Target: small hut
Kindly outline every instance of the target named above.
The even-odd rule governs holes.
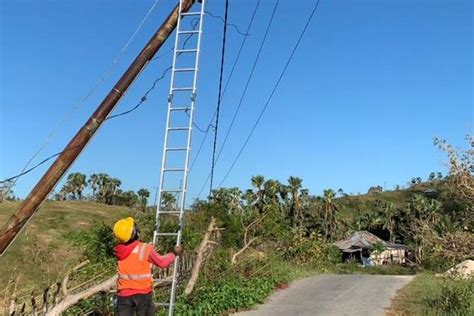
[[[405,245],[387,242],[367,231],[358,231],[345,239],[334,243],[342,252],[343,261],[354,260],[364,263],[365,266],[368,261],[374,265],[395,264],[405,264],[405,252],[407,248]],[[384,245],[383,246],[384,250],[380,253],[376,254],[372,251],[377,243]]]

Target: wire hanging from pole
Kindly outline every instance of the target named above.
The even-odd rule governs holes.
[[[224,23],[221,58],[220,75],[219,82],[218,95],[218,99],[216,111],[216,119],[214,131],[214,137],[212,158],[211,169],[210,188],[209,195],[209,199],[212,193],[214,173],[215,163],[215,158],[217,145],[217,141],[219,122],[220,107],[222,98],[222,88],[224,68],[226,40],[228,12],[229,0],[226,0],[225,4]]]

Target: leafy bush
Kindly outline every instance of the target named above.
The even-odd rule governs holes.
[[[344,263],[342,264],[338,264],[331,270],[335,273],[342,274],[359,274],[382,275],[412,275],[416,273],[416,270],[408,267],[404,267],[399,265],[387,265],[368,267],[364,267],[359,263]]]
[[[417,276],[405,287],[398,292],[396,297],[393,301],[392,310],[398,315],[454,315],[459,316],[470,315],[474,315],[474,279],[467,280],[455,279],[447,277],[441,277],[426,273]]]
[[[67,237],[77,246],[83,248],[84,255],[93,263],[105,261],[113,258],[114,256],[113,247],[115,246],[116,242],[111,228],[103,222],[94,222],[94,223],[90,230],[86,231],[73,232]]]
[[[285,259],[291,260],[299,264],[306,264],[306,263],[323,268],[340,262],[341,258],[339,250],[333,245],[327,243],[319,236],[313,232],[306,236],[304,229],[298,228],[294,230],[293,238],[290,245],[283,250],[283,255]]]
[[[427,304],[438,313],[444,315],[472,315],[474,312],[474,280],[455,279],[448,277],[444,277],[443,276],[439,295],[434,297],[430,297],[426,299]]]
[[[217,315],[224,311],[231,309],[236,310],[249,307],[262,302],[273,290],[277,282],[275,278],[262,277],[246,279],[235,276],[231,276],[203,289],[200,289],[192,298],[181,298],[177,301],[176,308],[176,314],[181,315]]]

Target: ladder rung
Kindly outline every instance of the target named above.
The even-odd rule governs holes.
[[[194,71],[198,68],[175,68],[174,71],[177,72],[189,72]]]
[[[175,88],[172,88],[173,91],[192,91],[193,89],[193,87],[179,87]]]
[[[191,109],[190,107],[172,107],[171,106],[170,111],[187,111]]]
[[[169,127],[168,130],[171,131],[178,131],[189,130],[189,127]]]
[[[154,282],[170,282],[170,283],[174,280],[170,279],[154,279]],[[167,303],[161,303],[164,304],[169,304]]]
[[[176,236],[179,234],[177,233],[158,233],[160,232],[156,233],[156,236]]]
[[[170,148],[165,148],[165,151],[185,151],[188,149],[185,147],[168,147]]]
[[[184,12],[186,13],[181,13],[181,16],[190,16],[201,15],[201,13],[199,12]]]
[[[182,212],[178,211],[158,211],[158,214],[179,214]]]
[[[163,169],[163,172],[179,172],[177,171],[181,172],[187,170],[184,168],[167,168]]]
[[[198,68],[175,68],[174,71],[177,72],[189,72],[194,71]]]
[[[199,33],[199,30],[191,30],[187,31],[178,31],[178,34],[194,34]]]
[[[174,193],[180,193],[184,191],[179,189],[171,190],[167,190],[163,189],[159,191],[163,192]]]
[[[155,302],[154,304],[158,306],[169,306],[170,304],[169,303],[165,303]]]
[[[179,50],[176,50],[176,53],[193,53],[197,52],[197,49],[183,49]]]

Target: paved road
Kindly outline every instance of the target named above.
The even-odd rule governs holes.
[[[362,315],[384,315],[384,309],[390,307],[390,299],[395,295],[396,291],[412,280],[412,276],[355,275],[354,275],[318,275],[293,282],[287,289],[278,291],[269,297],[266,303],[260,306],[255,310],[235,314],[239,316],[292,315],[317,315],[332,316],[349,315],[353,316]]]

